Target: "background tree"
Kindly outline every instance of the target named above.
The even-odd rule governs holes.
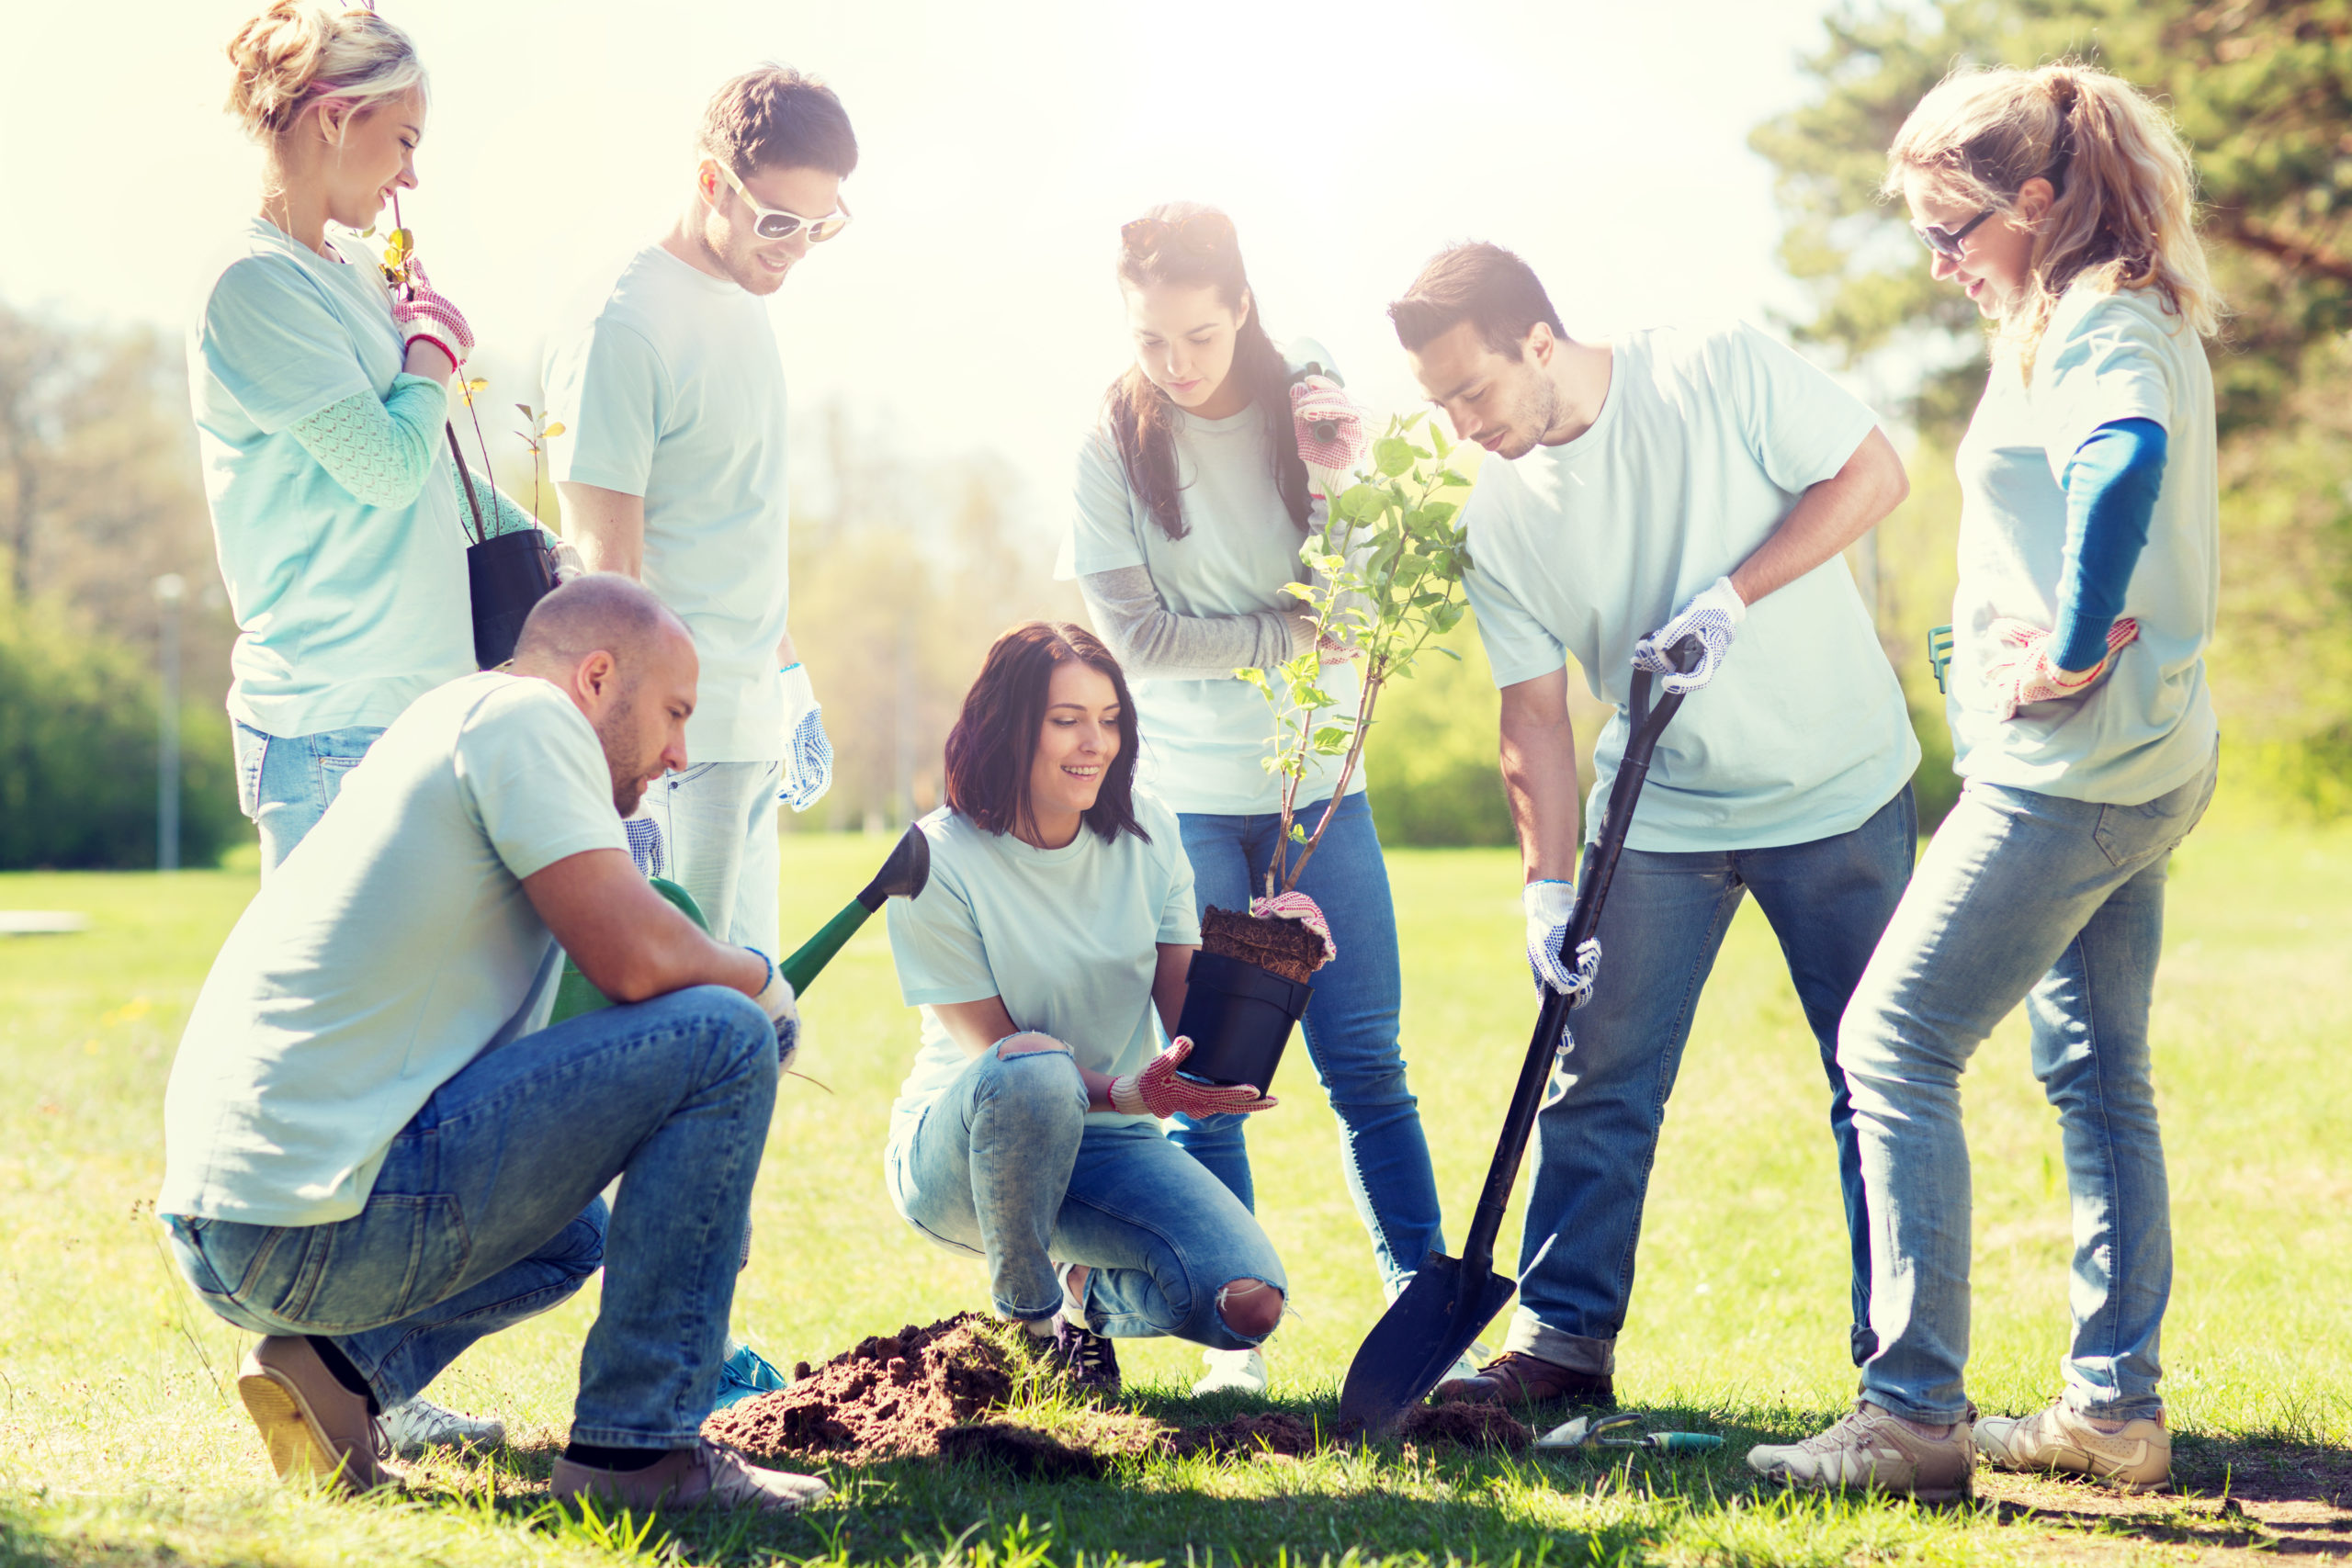
[[[2330,811],[2352,807],[2343,781],[2352,756],[2352,3],[2340,0],[1942,0],[1923,7],[1838,12],[1826,22],[1826,44],[1804,64],[1817,89],[1811,101],[1756,129],[1750,145],[1774,164],[1786,223],[1781,260],[1813,297],[1811,315],[1790,324],[1795,336],[1908,391],[1900,403],[1918,432],[1914,500],[1880,532],[1881,631],[1920,709],[1936,708],[1918,650],[1927,626],[1949,619],[1957,493],[1950,482],[1951,450],[1983,385],[1983,329],[1958,291],[1935,287],[1903,212],[1876,199],[1885,150],[1913,104],[1959,62],[2031,64],[2074,55],[2125,76],[2167,103],[2192,147],[2200,171],[2204,231],[2232,316],[2211,355],[2220,400],[2224,560],[2222,625],[2210,660],[2228,728],[2263,771]],[[1940,724],[1922,722],[1923,739],[1942,741]]]

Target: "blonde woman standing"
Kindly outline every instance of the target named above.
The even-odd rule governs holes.
[[[2080,1472],[2131,1489],[2165,1484],[2170,1469],[2157,1348],[2172,1275],[2168,1192],[2146,1037],[2168,858],[2209,805],[2217,777],[2218,729],[2201,660],[2215,623],[2218,540],[2214,393],[2204,347],[2220,310],[2192,221],[2193,173],[2184,142],[2159,110],[2127,83],[2093,68],[2064,64],[1958,73],[1917,105],[1894,141],[1884,190],[1905,200],[1938,280],[1960,286],[1996,328],[1989,383],[1957,456],[1962,502],[1951,716],[1963,795],[1935,837],[1843,1017],[1838,1058],[1849,1082],[1871,1220],[1876,1355],[1863,1367],[1858,1408],[1821,1437],[1750,1452],[1751,1466],[1781,1482],[1946,1496],[1966,1495],[1978,1454],[2002,1469]],[[1969,1341],[1970,1185],[1957,1080],[1977,1044],[2020,1001],[2030,1009],[2034,1069],[2057,1111],[2074,1214],[2073,1327],[2058,1399],[2035,1416],[1974,1419],[1962,1378]]]
[[[412,267],[412,285],[396,297],[367,247],[348,236],[375,225],[394,191],[417,186],[414,157],[427,121],[426,74],[410,38],[367,8],[333,9],[308,0],[276,0],[228,44],[234,74],[227,107],[266,152],[260,202],[205,284],[187,340],[191,398],[219,560],[238,626],[230,694],[243,808],[258,827],[266,881],[315,825],[368,748],[417,695],[474,669],[458,476],[443,435],[449,380],[474,344],[464,316]],[[414,1399],[384,1415],[394,1447],[497,1441],[503,1428]],[[499,502],[502,530],[527,520],[479,478],[482,503]]]

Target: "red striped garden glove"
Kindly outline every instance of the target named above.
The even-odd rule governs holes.
[[[1180,1113],[1197,1119],[1215,1115],[1250,1113],[1273,1108],[1279,1101],[1250,1085],[1215,1086],[1193,1082],[1178,1076],[1182,1064],[1193,1047],[1189,1036],[1178,1036],[1168,1049],[1137,1072],[1114,1078],[1108,1097],[1114,1109],[1125,1114],[1145,1114],[1164,1118]]]
[[[420,259],[412,254],[405,263],[407,282],[392,307],[392,316],[403,337],[404,350],[421,340],[432,344],[448,356],[454,366],[461,367],[476,344],[472,331],[458,309],[432,287]]]
[[[2117,653],[2139,637],[2136,618],[2119,618],[2108,632],[2106,656],[2087,671],[2067,672],[2058,669],[2050,659],[2055,633],[2017,619],[2006,617],[1995,620],[1986,630],[2000,650],[1985,669],[1984,677],[2005,722],[2014,717],[2018,708],[2030,704],[2076,696],[2087,692],[2110,668]]]
[[[1329,377],[1309,375],[1295,382],[1290,389],[1295,434],[1301,459],[1310,466],[1342,471],[1351,468],[1363,456],[1372,439],[1363,423],[1363,412]]]
[[[1325,951],[1324,964],[1336,960],[1338,950],[1327,919],[1314,899],[1304,893],[1290,891],[1274,897],[1256,898],[1249,908],[1252,917],[1296,920],[1321,939]]]

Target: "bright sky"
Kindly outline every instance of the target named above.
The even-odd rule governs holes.
[[[1111,269],[1118,224],[1160,198],[1206,199],[1232,212],[1270,328],[1323,341],[1361,396],[1387,408],[1416,400],[1382,310],[1431,251],[1451,239],[1490,238],[1522,252],[1541,273],[1573,334],[1690,315],[1762,315],[1799,301],[1777,268],[1769,169],[1745,147],[1747,130],[1803,95],[1793,61],[1819,44],[1826,0],[1465,0],[1022,1],[1017,5],[716,0],[657,6],[645,0],[380,0],[416,40],[433,74],[433,113],[404,213],[438,284],[468,313],[511,402],[574,282],[667,225],[688,191],[692,127],[716,84],[765,58],[820,73],[842,96],[861,140],[862,166],[844,189],[857,222],[793,274],[773,306],[797,410],[840,396],[866,422],[888,420],[914,456],[992,447],[1014,462],[1043,525],[1059,526],[1074,445],[1127,352]],[[221,51],[253,0],[130,0],[95,10],[61,5],[13,7],[0,64],[0,298],[86,320],[185,325],[193,262],[255,209],[259,154],[220,110],[229,71]]]

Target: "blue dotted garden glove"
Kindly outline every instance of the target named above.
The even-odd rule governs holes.
[[[816,701],[804,664],[795,663],[781,671],[786,699],[786,740],[779,799],[797,811],[806,811],[828,791],[831,781],[832,749],[822,724],[820,705]]]
[[[1581,1008],[1592,998],[1601,951],[1597,939],[1588,939],[1576,949],[1572,967],[1562,953],[1575,902],[1575,885],[1566,881],[1542,880],[1526,884],[1521,898],[1526,918],[1527,954],[1537,983],[1573,998],[1571,1007]]]
[[[1687,694],[1705,686],[1722,664],[1739,625],[1745,620],[1747,606],[1726,575],[1699,593],[1662,626],[1637,642],[1633,660],[1634,667],[1661,674],[1664,692],[1673,694]],[[1668,656],[1680,641],[1696,636],[1705,651],[1698,667],[1687,672],[1676,672]]]
[[[799,1023],[793,987],[773,959],[756,948],[746,948],[768,964],[768,979],[762,992],[752,999],[768,1014],[776,1033],[780,1069],[788,1068],[797,1052]]]

